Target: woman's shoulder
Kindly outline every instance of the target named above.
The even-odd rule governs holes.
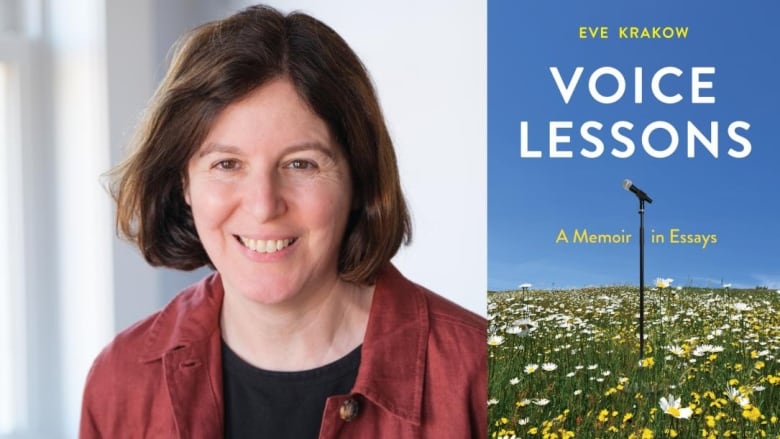
[[[437,323],[445,325],[457,325],[466,327],[473,330],[482,331],[482,337],[485,334],[487,323],[485,318],[471,311],[433,291],[408,279],[402,274],[391,263],[385,270],[380,278],[383,284],[392,286],[393,289],[398,290],[414,291],[425,299],[429,312],[429,317]]]
[[[427,322],[431,331],[446,332],[462,337],[467,337],[469,341],[478,341],[483,345],[486,338],[487,322],[485,318],[459,305],[437,293],[404,277],[393,265],[389,265],[379,278],[383,288],[391,289],[396,300],[419,302],[421,308],[427,310]]]
[[[450,325],[463,326],[466,331],[477,331],[480,337],[485,337],[487,326],[487,322],[485,318],[461,306],[438,294],[421,286],[429,306],[429,313],[433,322],[444,325]]]
[[[183,339],[194,339],[209,335],[207,328],[216,324],[222,296],[220,283],[216,274],[211,274],[200,281],[183,289],[164,307],[145,317],[118,333],[98,355],[93,365],[91,375],[102,370],[112,374],[118,367],[127,367],[135,363],[142,363],[159,357],[163,351]]]
[[[163,415],[170,409],[167,376],[164,372],[164,356],[170,355],[183,346],[207,346],[218,327],[218,318],[222,295],[221,283],[217,275],[212,275],[182,290],[162,309],[146,317],[117,334],[95,359],[87,377],[82,404],[81,437],[117,437],[142,436],[144,428],[152,423],[158,428],[172,429],[171,417]]]

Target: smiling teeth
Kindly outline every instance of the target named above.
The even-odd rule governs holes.
[[[273,253],[283,249],[290,245],[293,240],[292,239],[276,240],[256,240],[239,236],[240,240],[244,246],[254,251],[262,253]]]

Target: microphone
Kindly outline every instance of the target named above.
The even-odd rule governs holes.
[[[643,191],[634,185],[630,179],[625,179],[622,185],[624,189],[633,192],[641,200],[649,202],[647,203],[652,203],[652,199]]]

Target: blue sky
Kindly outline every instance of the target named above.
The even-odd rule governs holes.
[[[620,186],[627,177],[654,199],[645,209],[645,283],[652,283],[656,277],[674,278],[674,285],[754,287],[780,288],[780,172],[780,139],[780,91],[777,23],[780,7],[771,2],[648,1],[644,2],[606,1],[595,2],[567,1],[526,2],[490,0],[488,4],[488,289],[497,290],[511,289],[526,281],[536,288],[560,288],[592,285],[639,284],[638,199]],[[597,103],[587,90],[590,73],[602,66],[616,67],[626,78],[626,94],[614,104]],[[669,158],[652,158],[641,147],[642,130],[653,121],[669,122],[679,134],[679,147]],[[618,39],[618,26],[688,26],[686,39]],[[687,121],[708,134],[712,120],[718,122],[719,158],[715,159],[697,142],[694,159],[687,157]],[[571,135],[571,142],[559,148],[573,152],[573,159],[549,158],[549,121],[572,121],[573,128],[558,133]],[[660,85],[669,96],[679,92],[683,98],[678,104],[663,104],[654,99],[650,86],[652,74],[666,65],[682,69],[682,77],[666,76]],[[606,151],[601,157],[591,159],[580,156],[579,150],[594,147],[582,139],[578,130],[584,121],[599,121],[605,129],[592,132],[604,142]],[[610,135],[610,128],[616,121],[630,121],[635,126],[625,133],[636,143],[636,152],[626,160],[611,157],[610,150],[625,148]],[[701,76],[713,86],[700,94],[715,97],[713,104],[692,104],[691,67],[715,67],[715,74]],[[593,233],[632,233],[629,244],[576,244],[571,241],[575,230]],[[737,160],[726,155],[729,148],[742,149],[726,132],[733,121],[747,121],[751,128],[739,132],[752,143],[748,157]],[[578,65],[585,68],[569,103],[565,104],[548,68],[556,65],[567,82]],[[717,243],[702,248],[701,244],[670,244],[670,229],[678,229],[680,234],[717,235]],[[520,158],[520,121],[528,121],[528,148],[543,151],[543,158]],[[609,39],[579,39],[579,26],[607,26]],[[634,103],[634,67],[642,67],[644,73],[643,104]],[[606,75],[596,82],[598,91],[608,96],[617,88],[615,80]],[[663,151],[671,138],[660,129],[650,136],[651,146]],[[571,243],[554,242],[563,228]],[[650,243],[652,233],[664,235],[665,243]]]

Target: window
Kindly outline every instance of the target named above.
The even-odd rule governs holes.
[[[21,280],[21,261],[13,256],[18,251],[18,238],[21,234],[19,216],[21,210],[19,188],[20,174],[18,166],[14,169],[14,162],[18,163],[20,148],[17,124],[14,115],[19,113],[19,101],[15,95],[19,89],[13,65],[0,59],[0,244],[0,305],[0,389],[4,389],[0,394],[0,435],[10,433],[25,415],[17,410],[23,406],[23,389],[20,384],[24,382],[24,348],[22,327],[23,323],[23,296],[20,292]]]
[[[12,330],[11,295],[9,267],[9,257],[7,244],[0,248],[0,388],[10,389],[13,382],[12,356]],[[10,229],[8,215],[9,210],[7,172],[8,163],[7,154],[9,147],[7,129],[7,108],[8,104],[7,91],[7,67],[0,63],[0,242],[5,243],[9,242]],[[0,434],[6,433],[10,430],[13,417],[11,410],[12,404],[10,392],[0,392]]]
[[[0,0],[0,438],[19,437],[28,427],[28,409],[27,327],[28,323],[26,305],[27,293],[24,280],[23,215],[22,159],[24,136],[22,130],[22,121],[28,84],[24,77],[29,70],[31,26],[27,19],[37,5],[37,1],[9,0]]]
[[[0,33],[10,33],[18,31],[19,17],[19,6],[16,0],[0,0]]]

